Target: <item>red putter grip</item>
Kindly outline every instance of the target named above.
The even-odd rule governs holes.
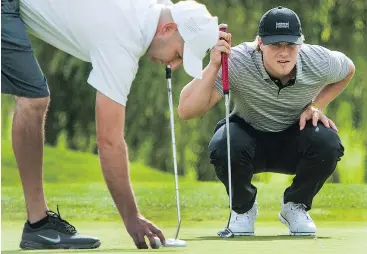
[[[228,72],[228,56],[224,53],[221,54],[222,72],[222,80],[223,92],[224,94],[228,94],[230,89],[229,87]],[[222,27],[221,29],[220,27],[220,31],[226,32],[227,30],[227,28],[226,27]]]

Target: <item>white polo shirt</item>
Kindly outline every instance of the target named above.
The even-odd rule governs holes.
[[[138,69],[138,62],[141,56],[145,54],[155,34],[161,10],[165,6],[158,3],[170,2],[159,0],[39,0],[20,0],[20,14],[25,24],[35,36],[59,49],[84,61],[91,62],[93,68],[88,79],[88,83],[105,95],[120,104],[126,106],[127,98],[130,88]]]

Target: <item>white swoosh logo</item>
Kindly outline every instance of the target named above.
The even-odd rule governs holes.
[[[56,239],[52,238],[50,238],[37,234],[38,236],[53,243],[59,243],[60,241],[61,240],[59,234],[58,237]]]

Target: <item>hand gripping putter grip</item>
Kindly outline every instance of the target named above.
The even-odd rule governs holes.
[[[223,52],[221,57],[222,69],[222,84],[223,92],[225,97],[226,119],[226,129],[227,145],[228,179],[228,184],[229,206],[229,211],[230,215],[227,223],[227,227],[223,229],[218,232],[218,236],[222,238],[229,238],[234,236],[233,232],[229,229],[229,225],[232,209],[232,185],[231,168],[230,145],[229,119],[229,113],[230,101],[229,97],[230,93],[229,76],[228,71],[228,56]],[[222,27],[219,31],[227,32],[227,27]]]
[[[222,86],[224,95],[229,95],[230,85],[229,87],[228,70],[228,56],[224,53],[221,54],[222,72]],[[220,31],[226,32],[227,30],[227,28],[223,27],[219,29],[221,30]],[[227,104],[228,103],[224,104],[227,105]]]
[[[177,214],[178,222],[175,235],[175,238],[166,239],[166,243],[163,247],[184,247],[186,246],[186,242],[178,239],[179,229],[180,231],[181,220],[180,205],[179,190],[178,175],[177,164],[176,149],[175,132],[174,121],[173,102],[172,95],[171,74],[171,70],[170,66],[166,66],[166,74],[168,93],[168,97],[170,113],[171,132],[172,146],[173,157],[174,167],[175,182],[176,198]]]

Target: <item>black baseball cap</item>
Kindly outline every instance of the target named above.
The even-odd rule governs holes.
[[[258,35],[261,37],[263,44],[270,44],[282,42],[285,42],[297,44],[302,44],[303,42],[301,23],[299,18],[295,12],[285,7],[279,6],[268,11],[263,15],[260,21]]]

